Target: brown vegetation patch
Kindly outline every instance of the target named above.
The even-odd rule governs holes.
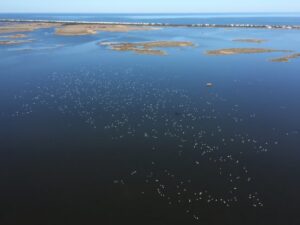
[[[227,49],[211,50],[206,52],[207,55],[228,55],[243,54],[247,54],[264,53],[281,52],[290,52],[292,51],[284,50],[276,50],[272,49],[258,48],[229,48]]]
[[[5,41],[0,41],[0,45],[16,45],[26,43],[32,42],[32,40],[17,41],[7,40],[3,40]]]
[[[257,43],[258,44],[266,42],[266,40],[262,39],[235,39],[232,41],[236,42],[240,42],[251,43]]]
[[[161,48],[182,47],[190,47],[195,45],[191,42],[175,41],[157,41],[155,42],[150,42],[130,43],[112,43],[108,42],[100,43],[100,45],[107,46],[109,46],[112,50],[119,51],[132,51],[139,54],[158,55],[164,55],[168,54],[165,51],[156,49],[154,48]]]
[[[276,58],[270,60],[273,62],[288,62],[292,59],[300,58],[300,53],[294,53],[296,54],[292,54],[287,56]]]
[[[123,25],[107,25],[87,24],[75,24],[71,25],[65,25],[60,27],[56,29],[56,35],[69,36],[88,35],[92,35],[97,33],[98,31],[115,32],[126,32],[140,30],[149,30],[153,29],[153,28],[145,26],[141,26]]]
[[[0,33],[6,33],[25,32],[30,32],[38,29],[55,27],[61,25],[58,23],[44,23],[34,22],[30,23],[24,22],[19,23],[13,22],[15,23],[5,23],[4,25],[0,26]]]
[[[25,38],[28,36],[24,34],[15,34],[15,35],[1,36],[0,37],[1,38],[18,39]]]

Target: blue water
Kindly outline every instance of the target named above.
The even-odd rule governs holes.
[[[250,13],[246,14],[228,14],[224,13],[218,14],[212,14],[206,13],[208,14],[0,14],[0,19],[19,19],[54,20],[77,21],[109,22],[134,22],[157,23],[186,24],[232,24],[244,24],[267,25],[265,24],[274,25],[300,25],[300,13],[289,13],[281,14],[277,13],[257,14]]]
[[[288,54],[280,52],[248,55],[218,56],[209,56],[204,53],[208,50],[237,47],[260,47],[300,52],[300,30],[227,29],[171,28],[148,31],[138,31],[123,33],[101,32],[97,35],[69,37],[56,36],[53,28],[27,33],[32,42],[13,46],[0,46],[0,141],[1,145],[0,154],[0,224],[159,224],[262,225],[299,224],[300,128],[300,59],[293,59],[288,63],[272,63],[270,59]],[[98,44],[102,42],[141,42],[159,40],[188,41],[195,43],[196,47],[163,49],[169,54],[165,56],[140,55],[130,52],[117,52]],[[261,44],[241,43],[231,41],[239,38],[255,38],[268,40]],[[85,16],[69,15],[51,15],[52,19],[82,20]],[[120,20],[139,20],[140,15],[121,15]],[[243,19],[260,21],[265,20],[274,21],[268,17],[260,19],[248,17]],[[83,20],[99,20],[98,15],[90,15]],[[37,19],[48,19],[50,15],[33,15]],[[195,18],[168,18],[177,22]],[[297,19],[280,18],[295,23]],[[206,87],[207,82],[214,83],[211,88]],[[211,20],[224,21],[218,17]]]

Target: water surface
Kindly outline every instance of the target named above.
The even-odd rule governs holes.
[[[29,38],[36,41],[17,46],[0,46],[0,103],[1,107],[0,124],[1,211],[0,224],[199,224],[258,224],[298,224],[300,173],[299,161],[300,97],[299,58],[287,63],[273,63],[268,60],[284,53],[274,53],[225,56],[207,56],[204,51],[222,48],[243,47],[259,47],[300,51],[300,31],[294,30],[218,29],[168,28],[160,30],[119,33],[101,32],[95,36],[73,37],[54,36],[54,29],[43,29],[29,33]],[[166,49],[168,56],[139,55],[131,52],[117,52],[97,44],[102,41],[128,42],[157,41],[158,40],[191,41],[197,45],[193,48]],[[231,40],[239,38],[256,38],[269,40],[262,44],[238,43]],[[129,17],[141,21],[140,15],[134,15]],[[212,88],[205,87],[208,82],[214,83]],[[34,15],[34,18],[41,18],[49,15]]]

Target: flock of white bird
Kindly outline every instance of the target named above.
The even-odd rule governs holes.
[[[93,129],[108,133],[112,142],[138,140],[146,146],[145,150],[150,157],[143,165],[137,168],[133,164],[131,170],[127,172],[128,176],[115,178],[111,181],[116,185],[133,185],[138,182],[142,183],[149,188],[140,191],[142,195],[156,194],[173,207],[179,207],[186,213],[196,220],[201,219],[201,207],[205,205],[223,207],[231,207],[247,202],[252,207],[264,207],[260,194],[250,186],[256,180],[247,167],[247,157],[268,152],[278,141],[263,140],[252,135],[239,124],[256,120],[256,115],[252,113],[246,118],[239,114],[240,108],[238,104],[233,104],[217,94],[214,87],[199,84],[199,89],[207,89],[206,94],[199,95],[197,99],[186,89],[170,85],[171,75],[150,76],[132,68],[121,71],[113,68],[109,70],[101,67],[94,70],[83,67],[80,71],[63,73],[53,72],[47,78],[47,82],[17,94],[14,98],[23,103],[19,110],[14,113],[14,117],[29,116],[34,113],[36,105],[65,115],[79,118]]]

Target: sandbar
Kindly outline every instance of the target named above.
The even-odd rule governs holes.
[[[300,53],[294,53],[296,54],[292,54],[287,56],[276,58],[270,60],[273,62],[288,62],[292,59],[300,58]]]
[[[277,50],[265,48],[229,48],[227,49],[211,50],[206,52],[207,55],[230,55],[243,54],[247,54],[264,53],[281,52],[292,52],[288,50]]]
[[[105,46],[109,46],[111,50],[120,51],[132,51],[139,54],[156,55],[164,55],[168,54],[164,51],[156,48],[164,48],[185,47],[190,47],[195,46],[192,42],[180,41],[156,41],[152,42],[146,42],[126,43],[119,43],[103,42],[99,43],[100,45]]]
[[[142,26],[122,25],[108,25],[88,24],[76,24],[72,25],[65,25],[60,27],[56,29],[56,35],[67,36],[91,35],[95,34],[99,31],[108,32],[125,32],[143,30],[150,30],[154,29],[154,28],[147,26]]]

